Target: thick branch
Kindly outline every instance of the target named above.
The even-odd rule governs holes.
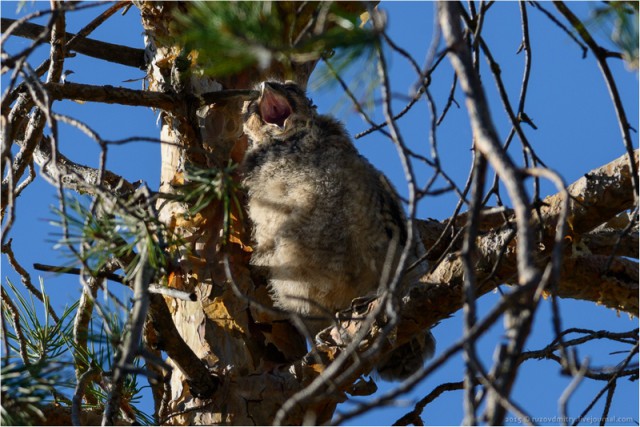
[[[108,85],[99,86],[67,82],[63,84],[49,83],[43,85],[52,100],[58,100],[69,99],[73,100],[148,107],[160,109],[167,111],[176,111],[182,108],[187,103],[201,106],[215,104],[222,104],[241,99],[247,99],[257,96],[258,92],[254,90],[223,90],[205,93],[198,96],[181,97],[173,94],[149,91],[143,91]]]
[[[55,83],[43,84],[52,100],[58,100],[68,99],[80,101],[85,101],[148,107],[171,111],[175,110],[177,106],[177,101],[176,97],[166,93],[136,90],[112,86],[108,85],[100,86],[72,83],[67,83],[61,84]]]
[[[159,335],[161,340],[159,344],[160,349],[164,350],[175,363],[183,374],[187,381],[193,394],[197,396],[208,397],[212,395],[219,385],[219,380],[208,371],[203,361],[199,359],[191,349],[185,342],[176,328],[163,297],[157,294],[149,294],[150,303],[148,317],[156,331],[161,331]]]
[[[632,164],[637,171],[639,160],[639,150],[634,150],[632,159],[626,154],[607,164],[586,174],[567,188],[571,197],[568,216],[569,232],[573,235],[581,235],[610,220],[623,211],[632,208],[634,201]],[[556,195],[545,198],[541,212],[543,217],[542,221],[547,230],[555,228],[562,201],[561,195]]]
[[[581,236],[581,240],[591,253],[599,255],[610,255],[623,256],[638,259],[638,249],[640,246],[640,242],[637,222],[635,225],[628,223],[625,227],[631,225],[631,229],[627,231],[619,227],[613,227],[603,226]]]
[[[57,163],[53,162],[51,154],[51,148],[46,140],[41,140],[33,154],[33,159],[42,169],[43,176],[55,184],[59,178],[65,188],[71,189],[81,193],[88,193],[93,194],[96,190],[95,186],[99,183],[99,170],[73,162],[60,153],[56,155]],[[112,172],[105,170],[102,177],[102,186],[108,191],[125,196],[133,193],[138,186],[129,182]]]
[[[629,123],[615,80],[607,62],[608,52],[596,43],[587,30],[586,26],[577,18],[563,2],[559,1],[553,1],[556,7],[571,24],[595,56],[611,97],[617,117],[622,138],[629,157],[632,156],[633,145],[630,133],[631,126]],[[638,175],[638,168],[631,162],[633,170],[632,178],[636,197],[640,191],[640,178]]]
[[[638,280],[639,274],[638,263],[624,258],[611,258],[605,255],[587,255],[574,257],[566,257],[561,268],[561,284],[556,292],[559,297],[594,301],[599,304],[619,310],[638,315]]]
[[[606,165],[593,170],[567,188],[571,198],[569,210],[570,233],[574,241],[579,241],[582,233],[587,233],[599,225],[609,221],[620,213],[633,207],[633,186],[628,158],[626,154]],[[588,300],[638,316],[638,302],[637,297],[638,277],[631,274],[627,264],[622,276],[600,271],[596,274],[595,270],[588,276],[566,266],[579,262],[567,254],[558,286],[558,295],[562,297]],[[476,291],[479,296],[490,291],[500,284],[513,283],[517,274],[515,259],[517,251],[513,244],[504,248],[512,231],[505,228],[487,232],[477,239],[478,261],[476,271],[479,287]],[[449,296],[438,296],[437,301],[442,304],[437,307],[422,307],[415,312],[432,310],[441,311],[445,317],[461,308],[461,289],[463,274],[461,258],[457,255],[445,259],[429,276],[429,282],[446,284],[451,287]],[[551,247],[563,197],[561,192],[546,198],[541,209],[544,234],[542,242],[544,249],[539,249],[537,255],[539,262],[546,262]],[[445,224],[433,221],[420,221],[419,226],[425,247],[433,246]],[[607,296],[602,295],[601,279],[598,275],[610,274],[617,279],[607,281]],[[638,164],[638,150],[634,154],[634,162]],[[450,301],[454,306],[447,306],[444,301]]]
[[[73,50],[81,54],[111,62],[141,69],[145,69],[144,50],[100,41],[87,38],[85,38],[74,43]],[[22,24],[11,33],[14,35],[30,39],[35,39],[45,31],[45,27],[35,24],[26,22]],[[0,22],[3,33],[15,20],[1,17]],[[71,40],[76,34],[66,32],[65,40]]]

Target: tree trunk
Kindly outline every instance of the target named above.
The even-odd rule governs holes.
[[[168,404],[163,406],[159,401],[162,393],[156,392],[156,407],[162,409],[159,419],[172,424],[270,424],[276,412],[289,395],[304,385],[297,376],[288,372],[278,372],[278,366],[302,356],[306,351],[304,339],[289,323],[249,304],[249,300],[271,307],[264,278],[252,276],[248,266],[250,252],[243,212],[233,212],[232,239],[225,245],[221,238],[223,211],[222,203],[214,202],[194,218],[186,218],[184,206],[174,202],[158,204],[160,218],[186,243],[185,248],[175,248],[174,264],[166,280],[170,286],[196,293],[197,302],[189,302],[167,298],[166,302],[180,336],[215,379],[215,392],[194,389],[193,379],[183,371],[187,361],[181,354],[173,354],[162,346],[162,329],[156,325],[160,336],[159,348],[168,351],[173,369],[168,380],[170,387]],[[242,100],[200,107],[184,103],[179,114],[164,113],[160,114],[162,147],[161,192],[172,193],[184,180],[186,169],[191,165],[201,168],[224,168],[230,159],[235,163],[241,162],[246,146],[246,138],[242,132],[241,108]],[[290,70],[277,63],[264,70],[251,69],[221,80],[215,80],[202,74],[182,52],[183,48],[174,36],[172,22],[174,13],[185,10],[185,4],[169,2],[142,2],[140,6],[150,62],[148,70],[149,90],[184,95],[193,95],[231,89],[246,89],[267,78],[292,79],[305,86],[315,63],[295,64]],[[225,271],[225,257],[228,262],[233,279],[242,296],[236,295]],[[318,422],[328,420],[336,405],[330,405],[318,414]],[[293,411],[287,422],[300,424],[304,410]],[[292,11],[300,5],[286,2],[275,5],[279,10]],[[147,336],[148,345],[154,338]]]

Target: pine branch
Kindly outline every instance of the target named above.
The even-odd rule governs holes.
[[[633,186],[627,154],[599,168],[593,170],[567,188],[571,198],[569,206],[570,232],[574,241],[579,241],[581,235],[610,220],[622,212],[633,207]],[[603,304],[608,307],[638,315],[637,290],[637,277],[626,275],[624,280],[610,282],[611,290],[605,301],[601,299],[600,279],[593,275],[589,281],[583,275],[579,287],[575,287],[578,272],[563,268],[557,293],[563,297],[584,299]],[[502,249],[510,230],[497,228],[484,234],[476,241],[479,260],[477,271],[479,287],[476,291],[478,296],[490,291],[500,284],[513,282],[517,272],[515,261],[516,253],[512,249],[504,255]],[[537,254],[539,262],[544,262],[550,250],[563,196],[559,193],[546,198],[541,209],[544,234],[542,242],[547,249]],[[440,283],[453,288],[461,286],[463,277],[461,260],[459,256],[446,258],[428,277],[429,283]],[[422,309],[424,314],[430,310],[442,311],[444,317],[458,310],[461,299],[454,295],[431,296],[427,289],[423,296],[416,295],[417,299],[434,297],[436,301],[450,301],[456,306],[446,306],[416,308],[413,314],[417,315]],[[435,243],[440,231],[444,229],[444,224],[431,221],[420,221],[419,225],[425,246],[430,247]],[[636,149],[634,163],[638,163],[638,153]],[[639,255],[636,246],[635,258]],[[439,253],[432,256],[437,259]]]
[[[150,293],[165,295],[172,298],[175,298],[187,301],[197,301],[197,296],[192,291],[191,293],[151,283],[148,289]],[[33,268],[40,271],[52,272],[66,274],[78,275],[82,274],[82,269],[73,267],[67,267],[47,265],[38,263],[34,263]],[[97,277],[100,278],[105,278],[109,280],[129,286],[128,282],[124,276],[118,274],[106,272],[98,272]]]
[[[57,100],[69,99],[79,101],[85,101],[136,106],[141,106],[161,109],[167,111],[174,111],[177,107],[177,101],[176,97],[165,93],[135,90],[107,85],[101,86],[90,85],[67,82],[63,84],[59,83],[49,83],[43,85],[52,99]]]
[[[634,224],[632,219],[626,213],[615,218],[617,224],[605,224],[592,231],[581,236],[581,240],[591,253],[599,255],[610,255],[623,256],[637,259],[640,243],[637,220]]]
[[[33,159],[42,169],[43,176],[55,185],[57,185],[57,179],[60,178],[64,187],[81,193],[96,194],[98,191],[97,187],[100,170],[76,163],[70,160],[61,153],[57,153],[56,159],[57,163],[52,162],[51,149],[50,144],[45,140],[41,140],[33,154]],[[124,197],[133,193],[140,183],[130,183],[123,178],[105,169],[102,179],[102,185],[105,190]]]
[[[256,97],[259,93],[254,90],[222,90],[214,92],[210,92],[197,96],[182,97],[166,93],[136,90],[108,85],[100,86],[66,82],[68,83],[48,83],[43,85],[52,99],[57,100],[69,99],[73,100],[156,108],[168,111],[179,111],[186,103],[202,106],[214,104],[221,104]]]
[[[111,62],[140,69],[145,69],[144,50],[100,41],[93,39],[85,38],[74,43],[72,50],[84,55]],[[47,29],[43,26],[26,22],[18,26],[12,33],[13,35],[29,39],[36,39]],[[0,18],[0,23],[3,34],[8,27],[17,20],[6,18]],[[75,35],[75,34],[66,32],[65,39],[70,41]],[[3,64],[3,66],[10,66],[13,64]]]

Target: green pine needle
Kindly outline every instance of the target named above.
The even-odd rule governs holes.
[[[350,14],[333,4],[318,2],[313,19],[305,28],[303,37],[299,37],[300,28],[296,28],[297,16],[295,11],[281,7],[275,2],[189,2],[189,12],[176,16],[178,32],[188,51],[198,51],[197,62],[211,75],[217,77],[237,73],[249,67],[267,68],[275,61],[288,66],[293,62],[304,62],[318,59],[338,49],[342,51],[345,59],[352,60],[358,57],[367,49],[377,42],[377,34],[368,26],[361,26],[357,15]]]

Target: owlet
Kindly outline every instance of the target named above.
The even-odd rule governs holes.
[[[349,308],[354,298],[377,294],[391,277],[407,238],[406,221],[398,196],[386,178],[358,153],[341,123],[331,117],[318,114],[315,107],[302,89],[293,82],[282,83],[269,81],[259,85],[260,97],[244,105],[244,130],[251,141],[243,165],[248,196],[248,213],[253,225],[254,250],[252,264],[266,268],[269,274],[270,290],[276,306],[301,315],[312,334],[331,324],[335,312]],[[429,330],[423,335],[392,351],[376,368],[383,379],[402,379],[417,370],[434,351],[435,342]],[[425,270],[424,265],[413,269],[402,277],[401,290],[415,284]],[[416,237],[407,266],[416,261],[424,250],[420,241]]]

